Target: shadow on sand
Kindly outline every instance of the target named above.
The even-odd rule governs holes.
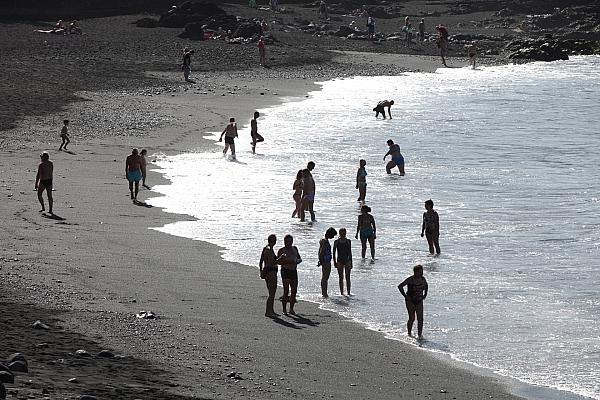
[[[58,216],[59,215],[44,212],[40,215],[43,217],[49,219],[60,221],[64,221],[65,219],[65,218]]]

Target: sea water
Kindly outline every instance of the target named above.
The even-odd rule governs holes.
[[[423,264],[430,291],[425,303],[425,341],[419,345],[520,380],[600,399],[600,73],[600,57],[574,57],[568,61],[494,67],[440,69],[436,73],[344,79],[325,82],[307,98],[260,110],[259,131],[265,138],[254,156],[250,151],[249,116],[235,115],[242,124],[237,142],[237,161],[222,155],[217,133],[208,135],[215,140],[215,151],[159,158],[157,165],[172,184],[153,188],[165,196],[149,201],[169,212],[189,214],[198,221],[173,223],[158,230],[223,246],[226,260],[256,266],[268,234],[277,233],[279,249],[285,234],[292,234],[304,261],[299,266],[299,297],[361,322],[393,339],[416,344],[406,333],[406,310],[396,285],[410,275],[414,264]],[[330,299],[321,299],[317,261],[318,242],[328,227],[346,227],[353,240],[359,207],[354,183],[360,158],[367,160],[367,202],[377,223],[376,261],[361,260],[359,240],[353,241],[352,297],[339,296],[336,270],[332,271],[329,287]],[[315,160],[316,222],[312,225],[290,218],[294,207],[292,186],[296,172]],[[442,255],[429,257],[426,242],[420,235],[423,203],[432,198],[440,217]],[[384,158],[387,138],[399,143],[406,161],[406,176],[386,175]],[[391,119],[375,119],[371,108],[381,99],[395,99]]]

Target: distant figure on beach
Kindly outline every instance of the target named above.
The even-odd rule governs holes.
[[[274,310],[274,303],[277,287],[277,274],[278,270],[277,261],[277,257],[273,249],[273,248],[277,241],[276,235],[272,234],[267,237],[268,243],[263,249],[259,263],[260,275],[261,279],[264,279],[268,290],[268,297],[266,303],[266,307],[265,316],[271,318],[277,316]]]
[[[427,240],[429,248],[429,252],[432,256],[434,253],[434,247],[437,254],[440,255],[439,236],[440,235],[439,228],[439,216],[437,212],[433,209],[434,204],[432,200],[430,199],[425,202],[425,206],[426,212],[423,213],[423,219],[422,226],[421,237],[425,236]]]
[[[63,127],[61,128],[61,132],[60,136],[62,140],[62,142],[59,148],[59,152],[60,151],[64,148],[65,151],[68,151],[67,146],[70,142],[68,131],[69,120],[64,119],[63,123]]]
[[[369,243],[372,261],[375,259],[375,245],[374,241],[376,238],[376,226],[374,218],[370,213],[372,208],[364,204],[361,208],[361,213],[358,217],[357,228],[355,238],[358,239],[360,234],[362,249],[361,255],[364,260],[366,253],[366,246],[367,240]]]
[[[384,120],[385,118],[386,120],[385,108],[387,106],[389,118],[392,119],[391,112],[391,106],[394,105],[394,100],[384,100],[379,102],[378,102],[376,106],[376,107],[372,110],[376,112],[376,119],[381,112],[382,115]]]
[[[261,36],[257,44],[259,52],[259,64],[264,67],[266,67],[266,45],[264,36]]]
[[[375,21],[373,17],[369,16],[368,15],[366,26],[367,26],[368,34],[368,38],[369,40],[373,40],[374,39],[375,29]]]
[[[412,28],[412,24],[410,23],[406,26],[405,37],[405,43],[408,48],[411,45],[412,41],[413,33]]]
[[[270,8],[274,11],[279,11],[279,5],[278,0],[270,0]]]
[[[237,130],[237,126],[234,118],[230,118],[230,122],[225,128],[220,137],[219,142],[221,142],[223,138],[223,135],[225,135],[225,144],[223,152],[225,156],[230,146],[233,159],[237,158],[236,157],[235,150],[235,145],[234,140],[238,135]]]
[[[437,32],[438,32],[437,45],[440,50],[440,54],[442,61],[443,65],[447,67],[445,56],[447,55],[449,42],[449,36],[447,28],[443,24],[439,24],[436,28]]]
[[[425,22],[423,18],[422,18],[418,26],[418,30],[419,40],[421,43],[424,41],[425,35]]]
[[[476,67],[477,47],[473,44],[471,44],[471,45],[467,46],[467,53],[469,60],[469,65],[473,67],[471,68],[475,71]]]
[[[337,231],[331,226],[326,232],[324,238],[321,239],[319,243],[318,262],[318,266],[321,266],[322,271],[321,284],[321,288],[323,298],[328,298],[328,280],[330,276],[331,270],[331,265],[333,257],[332,248],[329,240],[334,238],[337,234]]]
[[[142,149],[140,153],[141,165],[140,163],[142,175],[142,186],[147,189],[151,189],[146,184],[147,169],[146,168],[147,165],[145,156],[147,155],[147,151],[146,149]]]
[[[295,204],[295,208],[292,214],[292,218],[300,217],[301,213],[302,202],[303,180],[303,170],[299,170],[293,185],[294,192],[293,197]]]
[[[357,201],[361,202],[365,201],[366,194],[367,184],[366,180],[367,172],[365,168],[366,164],[366,160],[362,159],[359,162],[359,168],[357,172],[356,179],[356,188],[359,192],[359,196]]]
[[[412,329],[415,318],[415,314],[418,321],[418,338],[423,339],[422,330],[423,332],[423,301],[427,297],[428,289],[428,285],[426,280],[423,275],[423,265],[416,265],[413,269],[413,276],[409,277],[399,284],[398,288],[405,300],[405,304],[408,312],[407,331],[409,336],[412,336]],[[406,292],[403,287],[408,287]]]
[[[185,81],[188,82],[190,81],[189,78],[191,71],[191,55],[193,55],[195,50],[191,50],[186,47],[183,52],[182,65],[181,67],[183,72]]]
[[[311,216],[311,222],[316,220],[314,211],[315,187],[315,182],[309,169],[308,168],[303,170],[303,182],[302,199],[302,203],[300,213],[300,221],[305,222],[305,211],[309,212]]]
[[[69,25],[68,29],[68,33],[71,34],[77,34],[81,35],[82,33],[82,29],[79,27],[78,22],[79,21],[73,20]]]
[[[321,0],[320,3],[319,8],[319,12],[320,16],[327,20],[329,19],[328,14],[328,8],[325,0]]]
[[[67,26],[62,22],[64,21],[60,20],[55,24],[54,28],[47,30],[39,29],[35,29],[34,32],[52,34],[58,34],[63,35],[67,34]]]
[[[333,251],[333,260],[339,276],[339,282],[340,294],[344,296],[344,275],[346,279],[346,291],[347,295],[351,295],[351,281],[350,277],[352,266],[352,262],[351,241],[346,237],[347,233],[346,228],[340,228],[339,233],[339,238],[334,242]]]
[[[45,211],[43,196],[43,192],[46,191],[48,199],[49,209],[49,213],[53,215],[53,197],[52,193],[53,177],[53,163],[50,161],[48,152],[43,152],[40,156],[41,160],[37,171],[34,188],[37,192],[38,199],[41,205],[40,213]]]
[[[257,124],[257,119],[258,119],[260,115],[258,111],[256,111],[255,110],[253,119],[251,121],[251,131],[252,143],[251,141],[253,155],[255,153],[256,145],[256,143],[263,142],[264,138],[258,133]]]
[[[400,175],[403,176],[405,175],[404,166],[404,158],[400,151],[400,146],[394,143],[390,138],[387,142],[389,148],[388,152],[384,155],[383,160],[385,161],[386,157],[390,154],[392,160],[387,163],[386,168],[387,173],[390,174],[392,169],[397,166],[399,170]]]
[[[142,178],[142,172],[141,167],[142,161],[137,148],[133,148],[131,155],[126,158],[126,165],[125,167],[126,177],[129,183],[129,187],[131,198],[134,202],[137,201],[137,197],[139,190],[139,183]]]
[[[283,294],[282,301],[283,313],[287,315],[287,303],[290,303],[289,314],[295,314],[294,307],[296,300],[298,282],[297,265],[302,262],[299,252],[296,246],[293,246],[293,237],[289,234],[284,237],[284,246],[277,252],[277,262],[281,267],[281,274],[284,292]]]

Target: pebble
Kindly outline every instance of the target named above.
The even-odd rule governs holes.
[[[111,351],[107,350],[101,350],[98,354],[97,356],[103,358],[113,358],[116,356]]]
[[[8,367],[11,371],[27,373],[28,371],[28,367],[26,363],[22,361],[14,361],[8,365]]]
[[[50,328],[49,326],[43,323],[39,320],[37,320],[32,324],[32,328],[36,329],[45,330],[49,330]]]
[[[22,353],[14,353],[7,357],[6,359],[6,363],[9,364],[16,361],[21,361],[25,363],[25,364],[29,364],[28,363],[25,357]]]
[[[14,375],[11,373],[3,370],[1,371],[0,372],[0,383],[10,383],[10,384],[14,383]]]

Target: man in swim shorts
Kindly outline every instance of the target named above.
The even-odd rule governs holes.
[[[392,119],[391,112],[391,106],[394,105],[394,101],[392,99],[391,101],[387,100],[383,100],[382,102],[381,100],[373,110],[374,111],[376,112],[376,119],[381,112],[383,119],[386,119],[385,108],[387,106],[389,118]]]
[[[300,216],[300,221],[305,221],[305,211],[309,211],[311,217],[311,221],[315,222],[315,214],[313,209],[315,196],[315,183],[311,173],[308,168],[303,171],[303,193],[301,209]],[[314,163],[311,162],[313,167],[314,169]]]
[[[35,182],[35,189],[38,195],[38,199],[42,208],[39,212],[44,212],[45,208],[43,198],[43,192],[46,191],[48,197],[49,209],[49,213],[53,215],[53,198],[52,193],[53,171],[53,163],[49,159],[49,155],[47,152],[43,152],[40,156],[41,160],[40,164],[39,164]]]
[[[128,156],[126,160],[126,166],[125,170],[127,179],[129,183],[129,188],[132,200],[137,201],[137,197],[139,190],[139,183],[142,178],[142,161],[137,148],[134,148],[131,155]],[[135,193],[134,190],[134,185],[135,187]]]
[[[399,170],[401,176],[405,176],[404,165],[404,159],[400,151],[400,146],[394,143],[390,138],[387,142],[389,149],[387,153],[383,157],[384,161],[389,154],[392,159],[386,166],[386,170],[389,175],[392,169],[397,166]]]
[[[264,138],[258,133],[257,124],[257,119],[260,115],[258,111],[255,111],[253,116],[255,117],[251,120],[251,131],[252,143],[251,141],[253,155],[255,153],[256,145],[256,143],[263,142]]]

